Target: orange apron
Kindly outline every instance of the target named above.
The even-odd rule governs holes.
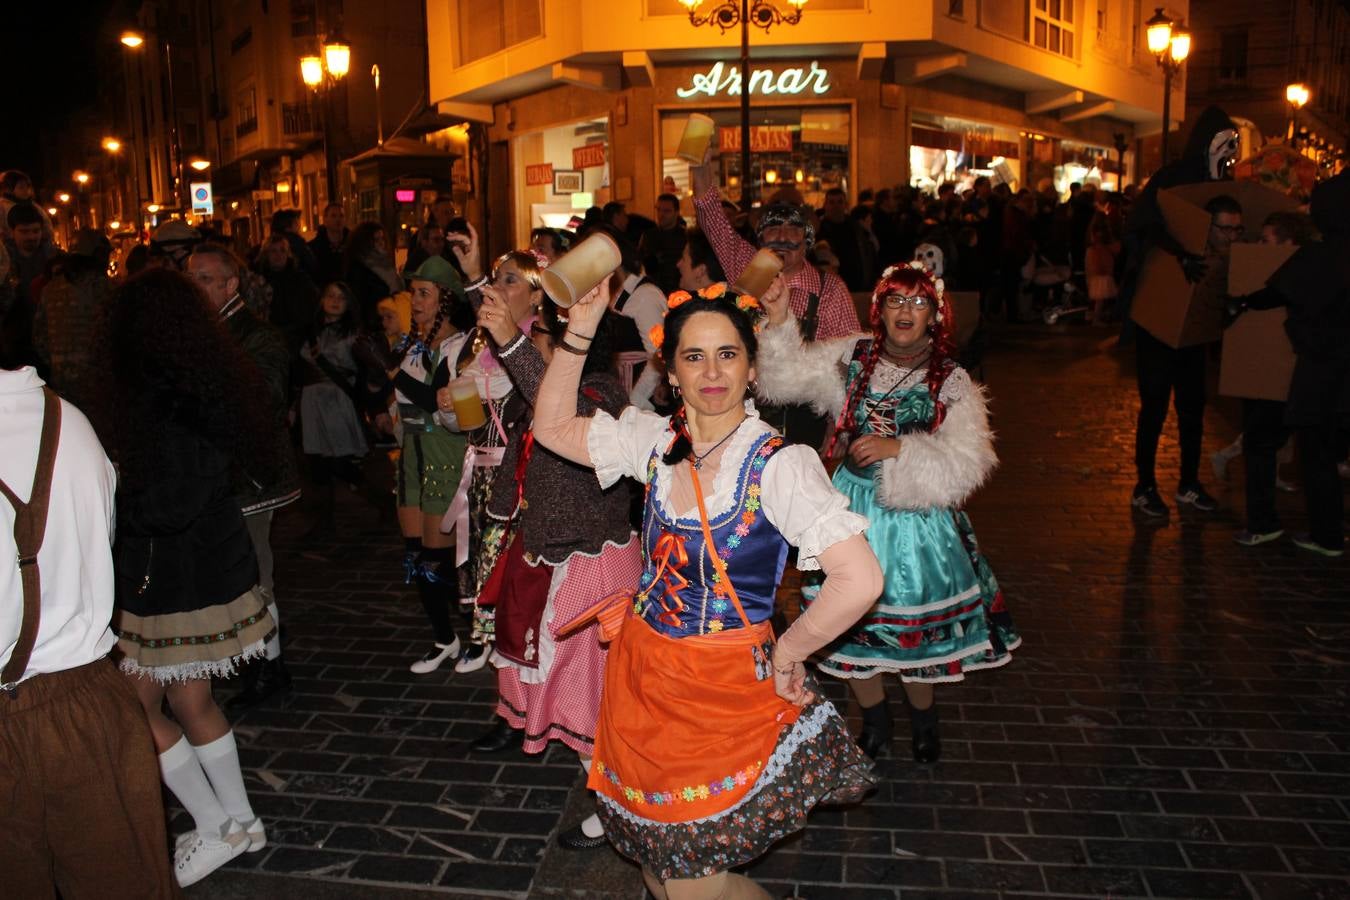
[[[730,809],[750,792],[767,764],[784,727],[795,722],[801,709],[777,696],[771,674],[774,637],[768,621],[707,635],[670,638],[647,625],[641,618],[628,617],[611,643],[589,786],[639,817],[669,824],[699,819]],[[690,468],[705,538],[705,547],[743,623],[749,622],[712,540],[697,470]]]
[[[610,648],[589,787],[642,818],[669,823],[699,819],[723,811],[743,799],[763,771],[784,727],[795,722],[800,709],[776,695],[772,677],[758,678],[769,666],[760,662],[772,648],[773,634],[768,622],[711,635],[674,638],[661,634],[637,617],[629,617]]]

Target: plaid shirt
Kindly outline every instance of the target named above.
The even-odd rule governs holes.
[[[809,293],[819,293],[817,338],[823,340],[856,334],[861,330],[852,298],[844,282],[837,276],[823,272],[808,262],[788,280],[790,310],[799,321],[806,315]],[[734,284],[758,249],[736,233],[721,207],[722,198],[719,191],[714,188],[695,200],[698,224],[708,238],[729,281]]]

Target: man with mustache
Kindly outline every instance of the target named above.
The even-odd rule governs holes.
[[[757,226],[759,246],[772,248],[785,261],[781,274],[788,284],[790,309],[799,323],[806,341],[822,340],[854,334],[860,330],[857,314],[847,287],[838,276],[821,271],[807,261],[806,255],[815,239],[814,227],[799,208],[781,202],[764,207]],[[735,283],[757,251],[756,247],[737,233],[722,207],[722,196],[713,182],[710,166],[691,167],[698,224],[712,245],[730,284]],[[789,443],[802,443],[822,449],[829,423],[827,418],[816,415],[807,405],[761,409],[761,416],[781,432]]]

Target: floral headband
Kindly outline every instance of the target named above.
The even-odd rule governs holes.
[[[940,324],[943,320],[941,311],[944,297],[945,287],[944,280],[939,277],[933,277],[924,263],[918,260],[912,260],[907,262],[896,264],[886,268],[881,275],[881,281],[889,280],[905,268],[917,270],[927,276],[933,285],[937,302],[935,312],[935,321]]]
[[[668,296],[665,315],[696,297],[706,300],[717,300],[726,295],[729,289],[725,282],[719,282],[700,289],[694,294],[684,290],[677,290]],[[757,298],[747,294],[740,293],[734,295],[735,306],[750,316],[757,332],[764,310]],[[648,333],[648,337],[659,351],[664,342],[664,323],[652,327]]]

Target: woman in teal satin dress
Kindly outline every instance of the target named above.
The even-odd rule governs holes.
[[[996,464],[983,391],[952,358],[953,316],[940,282],[915,266],[889,268],[874,291],[871,316],[873,334],[803,345],[786,309],[769,309],[769,326],[760,338],[759,395],[770,402],[808,402],[839,417],[835,442],[847,440],[847,452],[832,481],[850,501],[850,509],[869,518],[868,540],[882,564],[886,587],[873,610],[832,648],[819,668],[847,681],[862,707],[864,727],[858,743],[873,757],[889,746],[893,731],[882,675],[899,674],[909,703],[914,760],[933,763],[941,753],[933,684],[963,680],[965,672],[1005,664],[1020,641],[992,572],[978,549],[970,520],[960,506],[986,480]],[[814,599],[815,587],[808,578],[803,588],[804,603]]]

